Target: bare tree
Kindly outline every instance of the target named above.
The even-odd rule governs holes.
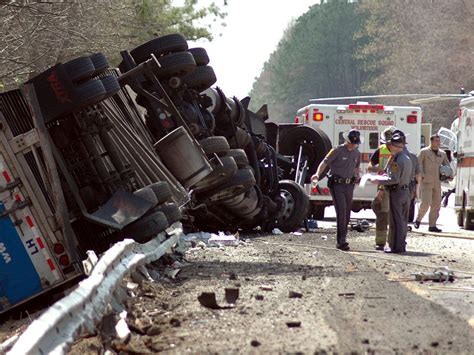
[[[226,16],[214,5],[198,9],[196,0],[186,0],[184,6],[174,7],[171,0],[152,1],[148,0],[107,0],[74,2],[64,1],[33,2],[29,1],[0,1],[1,36],[0,59],[0,89],[7,89],[58,62],[63,62],[78,56],[102,51],[116,65],[119,60],[119,52],[126,49],[131,49],[144,41],[154,37],[172,32],[180,32],[191,39],[203,37],[212,38],[207,26],[194,26],[195,21],[207,16],[222,17]]]

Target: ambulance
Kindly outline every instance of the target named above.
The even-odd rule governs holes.
[[[460,111],[457,134],[458,141],[456,173],[455,207],[458,213],[458,224],[468,230],[474,230],[474,126],[474,95],[460,100]]]
[[[408,149],[417,155],[421,148],[429,144],[429,138],[431,134],[431,124],[423,124],[422,111],[420,107],[412,106],[386,106],[382,104],[371,104],[367,102],[358,102],[351,104],[328,104],[312,103],[298,110],[294,122],[322,130],[327,135],[334,148],[344,142],[343,133],[352,129],[360,130],[363,141],[358,148],[361,153],[361,174],[367,173],[369,159],[373,152],[379,147],[381,134],[386,128],[394,126],[403,131],[407,136]],[[317,219],[324,219],[324,208],[333,204],[328,186],[327,179],[323,179],[316,187],[305,183],[305,188],[309,195],[312,208],[311,214]],[[371,203],[376,193],[376,185],[369,183],[363,188],[357,185],[354,192],[352,211],[357,212],[363,209],[371,208]],[[414,203],[412,203],[410,214],[414,215]]]

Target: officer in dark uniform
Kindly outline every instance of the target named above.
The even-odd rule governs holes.
[[[360,132],[356,130],[351,130],[343,134],[345,143],[331,150],[326,156],[319,166],[315,174],[311,178],[314,184],[322,178],[325,171],[330,168],[330,175],[328,179],[328,184],[332,197],[336,212],[337,226],[337,242],[336,247],[341,250],[346,251],[351,250],[346,240],[347,234],[347,230],[351,212],[354,186],[359,177],[360,153],[357,146],[361,143]]]
[[[385,186],[385,189],[389,191],[390,209],[390,220],[389,225],[391,237],[389,237],[389,244],[390,248],[385,252],[402,253],[406,251],[406,239],[408,219],[408,213],[410,201],[410,183],[412,176],[412,162],[409,156],[404,152],[405,142],[405,135],[400,131],[393,133],[389,148],[392,155],[387,168],[388,180],[377,181],[377,183]]]

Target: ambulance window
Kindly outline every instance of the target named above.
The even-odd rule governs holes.
[[[423,148],[426,146],[425,136],[423,134],[421,137],[420,147]]]
[[[369,134],[369,148],[372,149],[377,149],[379,144],[379,136],[377,132],[374,132]]]
[[[344,141],[343,132],[340,132],[339,135],[339,143],[338,143],[339,145],[343,144],[345,140]]]

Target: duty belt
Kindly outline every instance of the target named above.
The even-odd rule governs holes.
[[[341,184],[354,184],[355,182],[355,177],[349,178],[331,177],[334,183]]]
[[[386,189],[390,191],[407,190],[409,189],[409,185],[388,185],[387,184]]]

